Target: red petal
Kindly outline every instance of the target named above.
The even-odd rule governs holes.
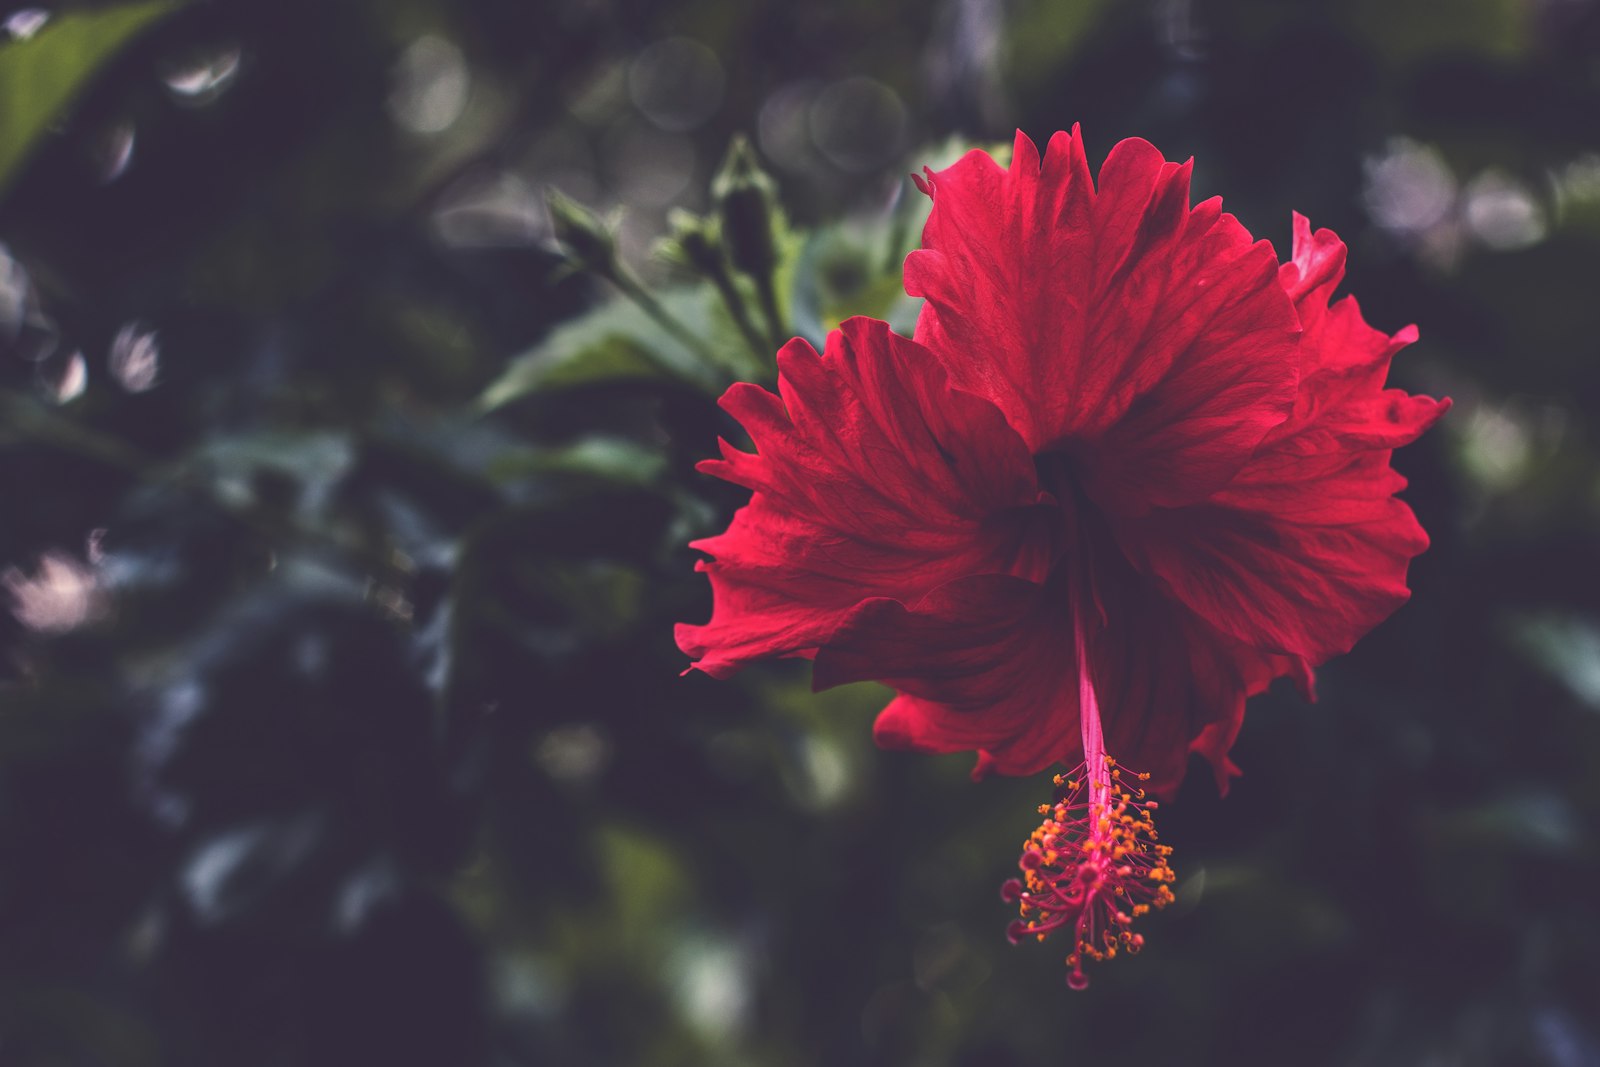
[[[1048,536],[1027,512],[1040,495],[1028,450],[991,404],[950,387],[943,370],[919,345],[894,335],[881,322],[853,318],[832,334],[821,357],[802,341],[791,342],[779,355],[781,398],[751,385],[734,385],[722,404],[749,432],[759,452],[747,455],[723,443],[723,459],[703,462],[700,469],[755,490],[751,503],[737,513],[727,532],[693,544],[713,557],[699,566],[711,576],[716,607],[709,624],[678,626],[678,644],[706,672],[723,677],[748,660],[764,656],[806,654],[823,642],[855,604],[874,595],[914,599],[952,578],[975,573],[1037,573],[1048,569]]]
[[[939,588],[913,606],[883,599],[864,602],[818,652],[814,675],[817,688],[864,679],[879,680],[902,691],[878,718],[874,735],[881,746],[935,752],[978,751],[981,769],[1015,775],[1034,774],[1058,762],[1070,764],[1082,759],[1071,600],[1060,575],[1045,586],[993,574],[961,580]],[[1226,788],[1227,752],[1242,720],[1244,698],[1284,669],[1212,630],[1123,565],[1094,577],[1114,609],[1090,638],[1091,677],[1102,705],[1107,750],[1128,766],[1152,773],[1151,788],[1169,797],[1182,779],[1191,747],[1215,762],[1221,788]]]
[[[1315,701],[1313,669],[1301,658],[1261,652],[1217,632],[1192,617],[1191,624],[1201,643],[1215,658],[1215,662],[1229,665],[1216,675],[1224,684],[1216,693],[1215,718],[1204,726],[1190,744],[1190,751],[1203,757],[1210,763],[1219,793],[1226,796],[1231,779],[1243,773],[1228,755],[1243,723],[1246,698],[1264,692],[1275,678],[1287,676],[1293,678],[1307,700]],[[1231,680],[1239,683],[1237,687],[1228,685]]]
[[[813,682],[818,689],[858,680],[875,679],[902,691],[880,717],[874,733],[881,745],[937,752],[984,750],[988,766],[999,773],[1020,775],[1038,772],[1080,749],[1075,663],[1067,604],[1059,583],[1044,586],[1008,575],[977,575],[940,586],[912,606],[892,599],[872,599],[861,603],[818,653]]]
[[[1410,328],[1390,338],[1367,326],[1350,298],[1328,307],[1326,299],[1342,277],[1344,246],[1327,230],[1312,234],[1304,218],[1296,216],[1295,256],[1280,275],[1306,327],[1300,391],[1293,415],[1270,435],[1247,466],[1201,506],[1156,513],[1118,523],[1118,534],[1135,565],[1158,579],[1170,593],[1218,629],[1260,650],[1290,655],[1315,665],[1345,651],[1407,599],[1406,566],[1429,542],[1408,506],[1393,496],[1405,483],[1390,467],[1391,449],[1414,440],[1448,408],[1448,403],[1381,388],[1393,354],[1416,336]]]
[[[906,291],[927,298],[915,335],[944,360],[957,386],[993,400],[1036,454],[1067,446],[1094,453],[1101,477],[1090,490],[1106,508],[1127,513],[1193,502],[1234,474],[1267,432],[1289,413],[1297,386],[1296,319],[1266,242],[1256,243],[1214,200],[1189,208],[1188,165],[1170,164],[1147,142],[1131,139],[1115,146],[1100,173],[1098,194],[1091,185],[1077,130],[1053,137],[1042,164],[1031,141],[1019,133],[1010,170],[1001,170],[984,152],[971,153],[933,179],[934,206],[919,249],[906,262]]]
[[[940,586],[912,603],[881,597],[864,600],[852,610],[819,653],[814,673],[814,686],[819,689],[868,678],[967,711],[982,711],[1016,696],[1037,706],[1050,702],[1050,692],[1074,671],[1066,605],[1057,589],[1011,575],[981,574],[960,578]],[[1058,651],[1064,640],[1069,653],[1064,664]]]
[[[1245,697],[1266,687],[1279,663],[1267,664],[1260,654],[1239,644],[1164,595],[1160,589],[1122,562],[1096,568],[1095,581],[1108,610],[1102,625],[1089,635],[1089,651],[1105,734],[1106,750],[1128,767],[1151,774],[1150,790],[1169,798],[1183,780],[1191,750],[1211,760],[1220,792],[1226,792],[1229,775],[1238,773],[1226,756],[1243,720]]]

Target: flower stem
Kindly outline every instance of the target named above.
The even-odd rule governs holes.
[[[613,284],[659,326],[683,346],[714,366],[726,367],[725,361],[708,345],[668,311],[664,305],[635,277],[625,267],[608,275]]]
[[[772,360],[775,349],[768,347],[769,341],[764,338],[751,320],[743,298],[735,286],[726,268],[719,263],[709,274],[710,279],[716,287],[731,318],[746,341],[759,366],[766,367]]]
[[[775,351],[780,348],[789,340],[787,327],[779,308],[776,292],[771,274],[767,273],[755,279],[762,310],[771,332],[771,340]]]

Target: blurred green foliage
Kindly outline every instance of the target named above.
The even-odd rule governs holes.
[[[0,193],[4,193],[16,169],[43,132],[95,74],[101,65],[137,34],[177,7],[179,0],[150,0],[144,3],[123,4],[104,11],[65,12],[38,43],[15,39],[0,46]]]
[[[1600,15],[1592,3],[1151,2],[806,4],[283,0],[279,4],[75,5],[0,48],[0,716],[0,1062],[22,1064],[1014,1064],[1119,1057],[1153,1063],[1572,1064],[1600,1062],[1600,849],[1600,458],[1596,451],[1600,147],[1595,132]],[[1294,208],[1351,244],[1350,286],[1380,328],[1419,322],[1424,341],[1399,357],[1397,384],[1457,399],[1440,430],[1396,458],[1435,546],[1413,566],[1414,601],[1321,676],[1318,705],[1277,690],[1253,702],[1234,757],[1246,771],[1226,800],[1198,773],[1160,818],[1180,876],[1177,905],[1150,923],[1144,955],[1100,969],[1088,994],[1068,995],[1056,950],[1007,947],[999,896],[1045,783],[967,780],[968,761],[875,751],[869,726],[886,693],[868,685],[813,695],[804,663],[773,664],[722,684],[682,671],[671,628],[711,609],[687,541],[723,528],[742,494],[692,470],[738,429],[714,405],[733,380],[772,381],[776,339],[822,337],[852,313],[915,323],[898,274],[927,208],[903,174],[1080,120],[1095,156],[1123,136],[1146,135],[1283,252]]]

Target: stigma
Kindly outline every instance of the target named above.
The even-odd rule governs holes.
[[[1019,907],[1019,915],[1006,932],[1013,944],[1029,938],[1042,942],[1058,929],[1070,936],[1072,947],[1066,958],[1069,987],[1082,990],[1089,984],[1083,964],[1114,959],[1120,954],[1138,954],[1145,939],[1132,929],[1135,919],[1172,902],[1175,875],[1169,863],[1171,847],[1160,844],[1152,815],[1158,806],[1141,785],[1150,775],[1127,771],[1102,752],[1091,752],[1092,759],[1067,775],[1056,775],[1057,800],[1038,808],[1042,821],[1023,844],[1019,864],[1023,878],[1006,880],[1001,891],[1002,899]]]

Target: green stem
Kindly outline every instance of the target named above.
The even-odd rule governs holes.
[[[687,349],[697,354],[712,365],[726,366],[715,351],[677,319],[625,268],[620,268],[607,276],[627,298],[631,300],[659,326]]]
[[[769,327],[774,351],[782,348],[790,338],[789,331],[780,311],[772,278],[770,272],[756,279],[758,293],[763,313]]]
[[[756,358],[758,367],[765,367],[771,363],[774,352],[751,320],[743,298],[735,286],[726,268],[720,265],[708,275],[716,287],[732,319],[749,346],[752,355]]]

